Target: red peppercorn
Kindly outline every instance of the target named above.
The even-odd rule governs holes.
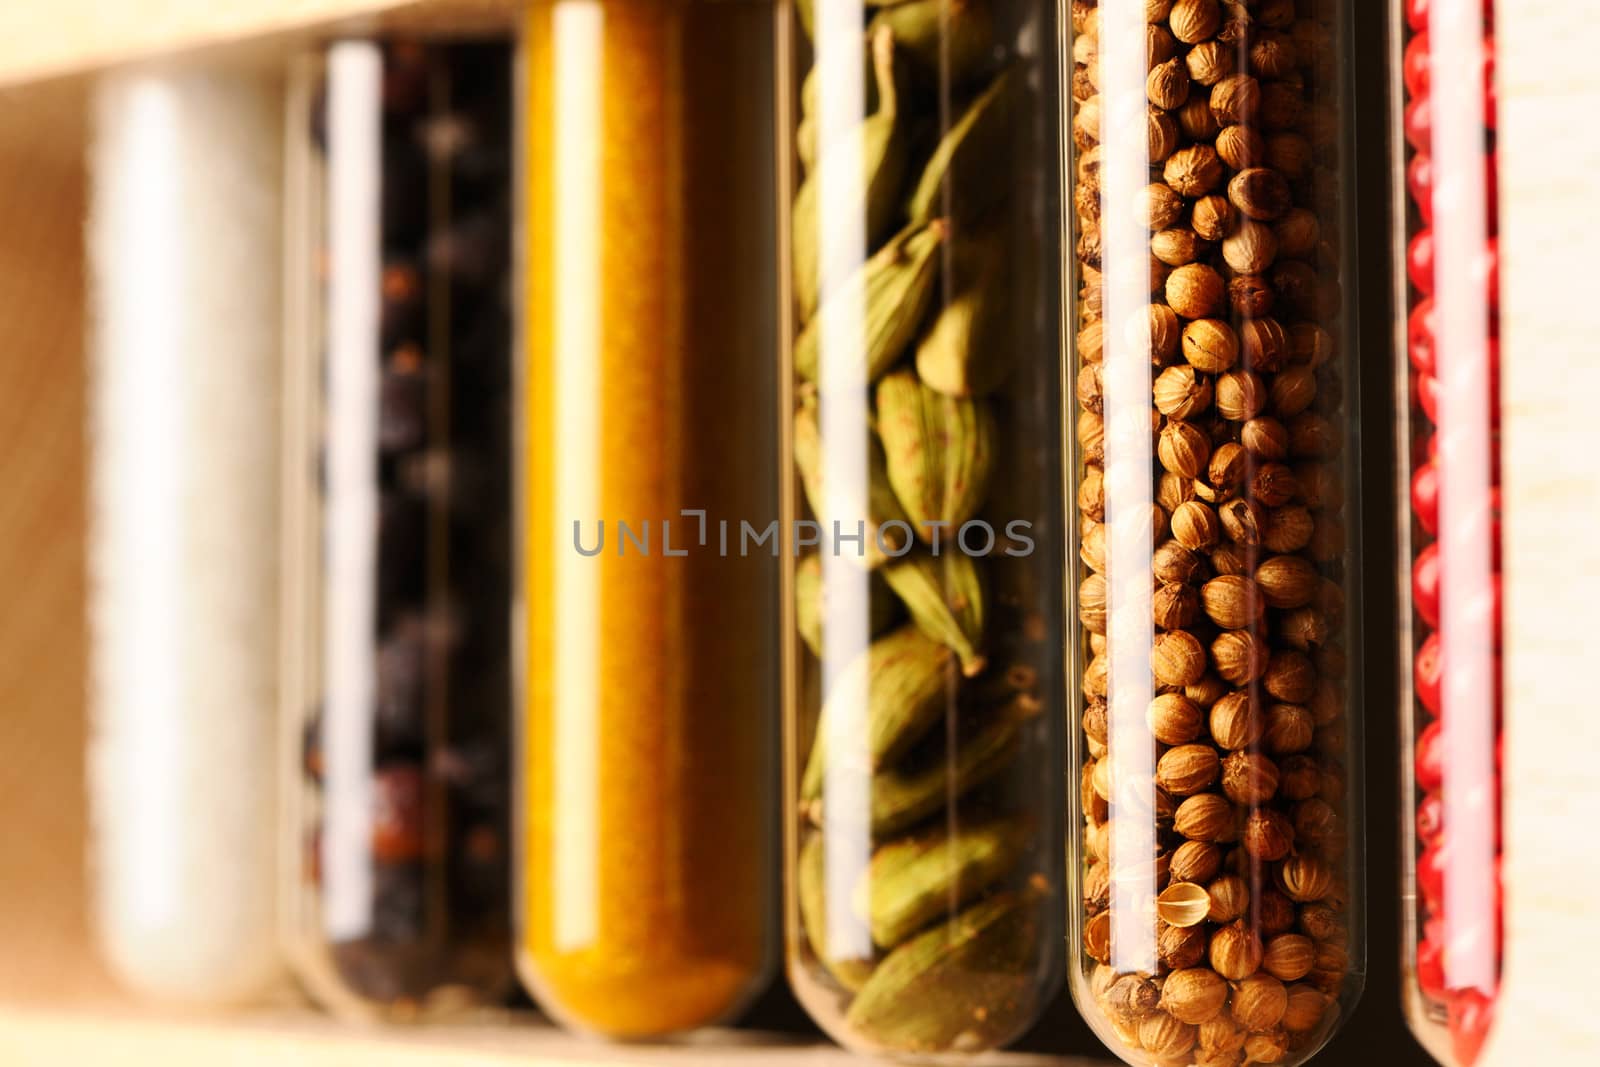
[[[1492,235],[1487,241],[1481,259],[1475,266],[1482,283],[1490,307],[1499,308],[1499,275],[1498,238]],[[1430,238],[1427,264],[1431,276],[1433,259],[1432,243]]]
[[[1427,152],[1432,149],[1432,122],[1430,96],[1421,96],[1412,100],[1406,107],[1404,115],[1404,130],[1407,141],[1418,151]]]
[[[1408,354],[1413,367],[1420,373],[1435,374],[1435,324],[1434,305],[1431,299],[1424,298],[1415,305],[1408,319]]]
[[[1441,570],[1437,541],[1424,548],[1417,556],[1412,569],[1412,589],[1414,605],[1418,615],[1431,627],[1439,626],[1440,600],[1440,574]]]
[[[1414,663],[1414,683],[1417,697],[1428,711],[1438,716],[1441,704],[1442,660],[1442,643],[1437,632],[1428,636],[1417,652]],[[1419,738],[1419,755],[1422,744]]]
[[[1421,527],[1430,535],[1437,535],[1439,492],[1439,476],[1437,464],[1430,461],[1418,467],[1413,475],[1411,491],[1411,498],[1413,511]]]
[[[1431,226],[1433,221],[1434,206],[1433,193],[1434,176],[1431,155],[1420,151],[1414,154],[1407,168],[1407,187],[1410,195],[1417,208],[1424,223]]]
[[[1442,571],[1438,542],[1433,542],[1419,552],[1412,566],[1412,596],[1417,615],[1430,627],[1439,628],[1441,620]],[[1498,572],[1500,549],[1497,520],[1491,519],[1491,564],[1496,570],[1484,579],[1488,597],[1460,597],[1452,601],[1452,617],[1464,620],[1481,613],[1486,611],[1496,647],[1500,646],[1503,629],[1502,580]],[[1413,499],[1420,522],[1427,528],[1427,522],[1437,523],[1437,464],[1430,462],[1419,469],[1413,480]],[[1432,510],[1424,521],[1421,508],[1416,506],[1419,479],[1423,482],[1424,492],[1433,494]],[[1420,691],[1422,680],[1418,677],[1419,696],[1432,709]],[[1422,665],[1419,658],[1418,671],[1420,675]]]
[[[1487,967],[1498,968],[1501,951],[1501,913],[1498,874],[1500,863],[1498,857],[1495,862],[1495,880],[1484,887],[1491,891],[1486,914],[1474,913],[1470,921],[1462,922],[1459,915],[1452,914],[1448,929],[1448,940],[1444,942],[1443,961],[1445,969],[1445,981],[1453,994],[1472,988],[1463,981],[1468,974],[1481,973]],[[1452,870],[1449,876],[1458,879],[1480,877],[1478,871]]]
[[[1500,365],[1500,343],[1497,335],[1498,331],[1498,322],[1491,324],[1492,333],[1486,340],[1486,353],[1492,387],[1496,401],[1498,400]],[[1496,404],[1495,416],[1498,422],[1498,404]]]
[[[1470,1067],[1479,1057],[1493,1021],[1494,1001],[1491,995],[1475,988],[1457,991],[1452,997],[1449,1007],[1449,1027],[1456,1059],[1463,1067]]]
[[[1439,425],[1439,409],[1440,387],[1438,379],[1432,374],[1413,375],[1411,386],[1411,400],[1414,406],[1420,408],[1429,421],[1435,426]],[[1498,369],[1491,371],[1493,376],[1488,414],[1491,429],[1498,431],[1501,419],[1500,406],[1498,402]],[[1497,444],[1489,450],[1492,467],[1491,479],[1497,483],[1500,478],[1500,451]],[[1428,438],[1425,453],[1429,460],[1437,460],[1439,447],[1437,436]],[[1498,366],[1498,343],[1492,340],[1488,344],[1489,361],[1492,369]]]
[[[1497,805],[1494,814],[1493,825],[1497,853],[1494,863],[1494,890],[1493,909],[1496,920],[1495,943],[1498,948],[1503,942],[1504,892],[1504,856],[1499,852],[1501,845],[1501,830],[1500,813]],[[1500,795],[1500,784],[1497,780],[1494,784],[1496,796]]]
[[[1412,31],[1421,33],[1429,28],[1431,15],[1431,0],[1405,0],[1405,15],[1407,24]],[[1482,11],[1485,28],[1493,26],[1494,0],[1484,0]]]
[[[1428,94],[1430,86],[1430,71],[1431,61],[1429,36],[1426,30],[1416,33],[1406,47],[1403,60],[1403,71],[1404,83],[1408,92],[1414,97]]]
[[[1493,637],[1496,648],[1500,648],[1503,630],[1502,581],[1500,573],[1495,573],[1489,578],[1491,603],[1490,608]],[[1498,554],[1498,540],[1494,551]]]
[[[1416,968],[1418,981],[1425,995],[1436,1000],[1443,1000],[1446,994],[1443,955],[1443,937],[1442,924],[1434,920],[1425,924],[1425,936],[1418,944]]]
[[[1485,197],[1491,229],[1496,229],[1498,222],[1498,151],[1491,151],[1486,157]]]
[[[1416,820],[1416,829],[1418,841],[1424,848],[1437,844],[1444,829],[1444,813],[1442,797],[1439,793],[1435,792],[1426,795],[1418,806]]]
[[[1491,36],[1484,40],[1484,69],[1483,74],[1484,96],[1484,113],[1485,125],[1492,130],[1497,128],[1498,116],[1498,104],[1496,78],[1495,39]]]
[[[1417,888],[1433,912],[1437,914],[1441,911],[1444,901],[1444,885],[1448,861],[1446,855],[1447,843],[1440,841],[1424,850],[1418,859],[1416,873]]]
[[[1431,228],[1424,228],[1413,236],[1407,250],[1407,273],[1412,285],[1427,296],[1433,295],[1435,282],[1435,252],[1433,236]]]
[[[1439,171],[1428,151],[1416,151],[1407,166],[1406,179],[1408,193],[1417,206],[1421,219],[1425,225],[1434,225],[1435,199],[1439,186]],[[1497,154],[1492,152],[1484,156],[1483,194],[1488,223],[1491,230],[1496,227],[1498,218],[1498,175]],[[1460,196],[1463,186],[1461,182],[1456,182],[1445,190],[1445,206],[1447,211],[1452,208],[1451,198]]]
[[[1438,405],[1439,387],[1437,379],[1432,374],[1418,375],[1416,382],[1416,401],[1432,424],[1438,425]],[[1436,441],[1430,443],[1430,458],[1436,455],[1437,445]]]
[[[372,832],[372,852],[377,861],[387,863],[407,862],[420,858],[423,852],[423,782],[420,770],[413,766],[388,766],[378,772],[373,779],[374,801]]]
[[[1417,787],[1425,792],[1439,791],[1443,783],[1443,740],[1441,724],[1436,721],[1429,724],[1417,737],[1415,756],[1415,778]]]

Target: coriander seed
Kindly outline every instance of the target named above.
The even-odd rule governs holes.
[[[1223,281],[1214,268],[1203,264],[1188,264],[1175,269],[1168,277],[1165,287],[1167,305],[1181,317],[1194,320],[1203,319],[1220,309],[1224,300],[1225,288]],[[1177,217],[1176,213],[1154,229],[1163,229]],[[1159,187],[1176,197],[1164,184]]]
[[[1236,72],[1236,51],[1218,40],[1206,40],[1194,45],[1187,53],[1185,60],[1189,77],[1201,86],[1209,87]]]
[[[1207,888],[1210,904],[1206,920],[1219,925],[1231,923],[1248,913],[1250,896],[1248,886],[1243,878],[1235,874],[1228,874],[1215,879]]]
[[[1220,122],[1231,124],[1253,123],[1261,106],[1262,90],[1259,81],[1247,74],[1234,74],[1218,81],[1212,88],[1209,102],[1212,111]]]
[[[1231,234],[1238,221],[1236,209],[1223,195],[1208,195],[1197,200],[1191,212],[1191,228],[1202,238],[1209,241],[1221,241]]]
[[[1223,978],[1237,981],[1247,978],[1260,968],[1263,954],[1263,948],[1259,938],[1249,926],[1242,922],[1234,922],[1216,931],[1212,936],[1208,951],[1209,961],[1214,971]]]
[[[1230,202],[1245,216],[1252,219],[1269,221],[1282,217],[1292,205],[1292,195],[1287,182],[1278,172],[1266,167],[1252,167],[1240,170],[1229,182],[1227,193]]]
[[[1184,44],[1195,44],[1203,41],[1215,34],[1221,22],[1221,13],[1217,0],[1176,0],[1170,11],[1169,24],[1175,37]]]
[[[1228,998],[1229,990],[1224,980],[1214,971],[1199,967],[1176,970],[1168,975],[1161,994],[1160,1006],[1178,1020],[1193,1025],[1201,1024],[1213,1018],[1221,1012]]]
[[[1270,1031],[1280,1024],[1288,1010],[1289,994],[1282,980],[1272,974],[1253,973],[1238,983],[1233,992],[1230,1008],[1234,1020],[1247,1031],[1254,1033]]]
[[[1241,749],[1230,753],[1221,766],[1221,783],[1224,793],[1236,804],[1247,807],[1263,805],[1272,799],[1278,788],[1279,770],[1267,756]],[[1247,842],[1251,826],[1246,823]]]
[[[1266,147],[1261,135],[1255,128],[1243,125],[1232,125],[1220,130],[1215,143],[1215,150],[1225,164],[1236,171],[1260,165],[1264,162]]]
[[[1169,418],[1183,420],[1197,416],[1211,406],[1213,391],[1212,380],[1191,366],[1175,366],[1165,369],[1157,378],[1153,387],[1153,398],[1156,409]]]
[[[1239,355],[1238,338],[1231,326],[1221,320],[1212,318],[1197,318],[1184,328],[1182,336],[1182,349],[1185,360],[1199,371],[1210,374],[1220,374],[1230,369],[1237,363]],[[1200,306],[1197,302],[1190,307],[1197,311]]]
[[[1173,58],[1159,64],[1150,71],[1146,84],[1146,93],[1151,104],[1158,108],[1170,110],[1180,107],[1188,98],[1191,84],[1183,58]]]
[[[1174,539],[1191,551],[1201,551],[1215,546],[1221,534],[1220,523],[1214,511],[1205,504],[1197,501],[1188,501],[1179,505],[1171,516],[1171,527]]]
[[[1238,370],[1219,375],[1215,388],[1217,412],[1226,420],[1240,422],[1254,418],[1264,409],[1268,400],[1268,389],[1260,375],[1249,370]]]
[[[1205,724],[1205,718],[1198,706],[1181,693],[1167,693],[1156,696],[1149,706],[1146,718],[1150,731],[1157,741],[1165,745],[1180,746],[1193,741],[1201,734]]]
[[[1239,274],[1228,281],[1228,301],[1235,315],[1245,318],[1261,317],[1271,314],[1275,305],[1275,293],[1267,279],[1259,274]]]
[[[1200,197],[1217,188],[1224,178],[1224,160],[1218,156],[1221,142],[1219,137],[1218,148],[1205,145],[1194,145],[1178,150],[1167,159],[1164,168],[1164,179],[1171,188],[1186,197]]]
[[[1221,249],[1224,260],[1231,269],[1242,274],[1258,274],[1267,270],[1273,263],[1278,253],[1278,241],[1272,229],[1256,221],[1247,215],[1229,236],[1221,242]]]

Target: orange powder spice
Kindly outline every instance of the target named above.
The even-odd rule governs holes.
[[[519,965],[534,996],[563,1023],[619,1037],[651,1037],[724,1020],[760,988],[772,958],[771,874],[778,661],[777,562],[766,545],[739,556],[740,519],[760,530],[777,515],[777,309],[772,72],[775,14],[771,5],[723,0],[556,0],[531,6],[526,25],[526,357],[523,381],[526,650]],[[618,539],[618,520],[639,534],[648,519],[648,550]],[[574,545],[574,522],[591,551],[604,521],[604,551],[587,558]],[[707,545],[683,509],[706,510]],[[662,520],[671,520],[671,549],[688,555],[666,556]],[[731,528],[727,557],[720,553],[719,520]]]

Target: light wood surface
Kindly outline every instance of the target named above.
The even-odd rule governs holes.
[[[282,1067],[345,1067],[367,1063],[389,1067],[648,1067],[665,1064],[699,1067],[849,1067],[873,1062],[815,1042],[789,1043],[768,1035],[720,1030],[671,1046],[613,1045],[568,1035],[544,1026],[521,1023],[398,1030],[350,1029],[300,1011],[224,1020],[162,1018],[113,1012],[99,1016],[91,1027],[81,1016],[56,1013],[21,1015],[0,1009],[0,1061],[11,1067],[84,1064],[149,1065],[153,1067]],[[999,1054],[982,1058],[983,1067],[1108,1067],[1105,1061],[1017,1054]]]
[[[507,25],[518,5],[514,0],[47,0],[8,0],[0,6],[0,85],[88,70],[110,64],[277,34],[306,32],[338,26],[386,27],[401,31],[443,30],[466,32]]]
[[[106,982],[86,953],[83,826],[84,584],[84,480],[81,223],[84,199],[81,153],[81,92],[64,86],[8,93],[0,110],[0,749],[6,766],[0,777],[0,932],[0,1000],[52,1000],[104,990]]]
[[[1490,1066],[1600,1062],[1600,1002],[1592,974],[1600,943],[1594,896],[1600,881],[1600,848],[1594,843],[1600,805],[1600,719],[1594,697],[1600,650],[1594,639],[1600,594],[1600,299],[1596,293],[1596,199],[1600,192],[1600,141],[1593,132],[1600,109],[1600,29],[1591,0],[1502,0],[1496,32],[1500,49],[1504,447],[1507,805],[1505,869],[1508,943],[1505,1000],[1489,1053]]]

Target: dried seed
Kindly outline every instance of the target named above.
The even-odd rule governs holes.
[[[1184,358],[1198,370],[1210,374],[1220,374],[1232,368],[1238,362],[1239,350],[1238,338],[1231,326],[1219,319],[1199,318],[1189,324],[1183,331],[1182,342]]]
[[[888,479],[920,538],[930,539],[939,522],[954,530],[974,516],[986,500],[997,447],[997,426],[987,403],[941,393],[924,385],[914,372],[908,369],[891,373],[880,382],[877,391],[877,422],[884,446]]]
[[[1191,366],[1174,366],[1166,369],[1157,378],[1153,387],[1153,396],[1156,409],[1169,418],[1180,420],[1190,419],[1205,411],[1211,405],[1213,388],[1210,379]]]
[[[1204,922],[1210,909],[1210,899],[1205,887],[1191,882],[1179,881],[1170,885],[1157,897],[1157,913],[1161,920],[1176,928],[1188,928]]]

